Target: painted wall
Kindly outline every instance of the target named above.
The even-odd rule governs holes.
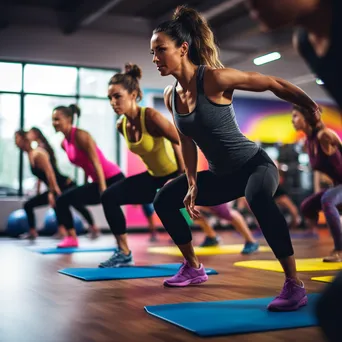
[[[241,130],[249,139],[266,143],[278,143],[288,144],[295,143],[303,135],[294,131],[291,121],[291,105],[285,102],[275,100],[243,98],[242,97],[234,99],[234,107],[236,111],[236,116]],[[342,115],[336,108],[330,105],[321,104],[323,111],[322,118],[326,126],[336,131],[342,138]]]
[[[242,132],[250,139],[257,142],[266,143],[272,143],[293,144],[304,136],[294,130],[291,121],[291,105],[285,102],[276,100],[241,97],[235,97],[233,103],[236,114],[236,118]],[[327,127],[336,131],[342,139],[342,114],[334,107],[322,104],[323,112],[322,118]],[[163,94],[161,90],[153,89],[144,89],[145,96],[141,104],[143,106],[153,106],[166,115],[171,120],[173,120],[163,105],[160,106],[161,101],[157,101],[157,107],[153,97],[161,98]],[[146,171],[145,167],[139,158],[126,149],[123,143],[123,151],[126,155],[127,161],[127,175],[131,175]],[[127,206],[126,210],[127,226],[140,226],[146,224],[146,220],[140,207]],[[198,171],[207,169],[207,162],[203,154],[199,151]],[[158,217],[156,217],[156,222],[159,222]]]

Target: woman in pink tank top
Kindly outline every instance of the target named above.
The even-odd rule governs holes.
[[[107,187],[125,178],[118,165],[106,159],[101,150],[99,149],[91,135],[86,131],[73,126],[74,116],[80,117],[80,109],[75,105],[70,105],[69,107],[61,106],[55,108],[52,115],[53,125],[56,131],[64,134],[65,138],[62,143],[62,147],[65,151],[71,163],[83,169],[85,173],[86,179],[85,185],[77,186],[66,191],[56,199],[56,209],[62,222],[69,234],[56,246],[60,248],[78,247],[78,243],[76,231],[74,228],[72,216],[70,209],[71,206],[88,205],[96,205],[101,203],[101,194],[105,191]],[[86,182],[89,178],[93,181],[90,183]]]
[[[320,211],[323,211],[334,242],[334,248],[330,255],[322,259],[325,262],[342,262],[342,226],[340,216],[339,209],[342,204],[342,142],[338,135],[332,130],[327,128],[321,120],[313,122],[306,110],[294,105],[292,113],[292,122],[295,130],[303,132],[306,136],[306,149],[309,157],[311,168],[315,173],[320,172],[327,175],[333,182],[333,186],[327,189],[320,189],[320,184],[315,184],[315,193],[305,199],[301,205],[301,210],[306,222],[311,230],[317,225]]]

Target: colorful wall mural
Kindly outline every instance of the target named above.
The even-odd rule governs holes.
[[[291,105],[285,102],[279,100],[235,97],[233,103],[236,114],[237,121],[242,132],[250,139],[257,142],[266,143],[273,143],[292,144],[302,138],[302,134],[298,133],[293,129],[291,121]],[[320,104],[323,109],[323,113],[322,117],[327,127],[336,131],[342,139],[342,115],[335,107],[328,105]],[[164,114],[171,120],[171,116],[164,106],[162,97],[164,91],[157,89],[144,89],[144,98],[141,103],[142,106],[152,106]],[[147,221],[144,216],[140,206],[135,207],[131,206],[126,206],[127,223],[128,227],[137,226],[146,226]],[[127,153],[127,169],[126,173],[128,176],[145,171],[144,165],[138,157],[129,152],[124,145],[122,153]],[[201,170],[207,169],[207,163],[201,152],[199,152],[199,158],[198,169]],[[157,216],[156,221],[159,223]]]

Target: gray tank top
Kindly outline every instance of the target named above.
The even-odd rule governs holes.
[[[190,113],[186,114],[179,114],[176,109],[176,89],[177,81],[172,90],[172,110],[176,126],[182,134],[191,138],[202,151],[209,163],[209,170],[218,175],[228,174],[238,170],[259,151],[259,147],[253,142],[246,138],[239,129],[236,119],[234,109],[232,104],[228,105],[216,104],[209,100],[204,93],[203,79],[205,67],[203,65],[198,67],[196,80],[197,88],[196,108]]]

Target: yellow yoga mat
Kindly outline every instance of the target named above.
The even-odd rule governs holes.
[[[302,272],[309,271],[319,271],[338,270],[342,269],[342,262],[335,263],[327,262],[323,262],[321,258],[313,258],[311,259],[296,259],[297,270]],[[283,272],[280,263],[276,260],[251,260],[249,261],[242,261],[234,263],[235,266],[273,271],[278,272]]]
[[[311,280],[316,281],[328,283],[331,283],[334,279],[336,277],[332,276],[323,276],[319,277],[315,277],[311,278]]]
[[[235,245],[222,245],[210,247],[194,247],[196,255],[210,255],[231,254],[239,254],[242,250],[244,246],[243,244],[237,244]],[[147,252],[153,253],[164,254],[178,256],[182,255],[177,246],[166,246],[162,247],[149,247]],[[269,252],[272,250],[268,247],[260,246],[257,252]]]

